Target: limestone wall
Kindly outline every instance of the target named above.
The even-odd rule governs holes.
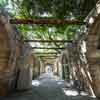
[[[100,82],[100,48],[99,50],[100,43],[99,38],[100,40],[100,1],[98,1],[96,5],[95,9],[93,9],[91,14],[88,16],[86,20],[88,24],[88,29],[87,44],[87,57],[89,65],[90,75],[91,73],[92,79],[93,89],[97,97],[98,96],[99,98],[100,94],[100,84],[99,86]]]
[[[0,13],[0,95],[5,95],[7,92],[8,91],[10,90],[12,81],[14,80],[14,75],[13,77],[14,72],[16,59],[15,50],[16,41],[15,40],[15,33],[12,26],[10,25],[6,16]]]
[[[92,96],[95,96],[95,94],[98,98],[100,95],[100,64],[100,3],[99,1],[96,5],[96,9],[95,7],[90,13],[85,20],[87,23],[87,24],[82,26],[80,30],[80,32],[76,33],[75,37],[72,43],[73,47],[73,49],[70,49],[70,47],[66,48],[67,51],[72,52],[68,54],[70,54],[69,61],[69,65],[71,69],[72,72],[71,77],[72,75],[72,79],[78,79],[80,81],[82,89],[89,92]]]

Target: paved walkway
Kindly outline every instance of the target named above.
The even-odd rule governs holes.
[[[37,79],[39,80],[33,80],[32,85],[33,83],[33,87],[32,90],[30,90],[26,92],[24,92],[16,93],[8,97],[4,98],[0,98],[0,100],[97,100],[88,96],[85,96],[79,95],[76,89],[70,90],[72,89],[67,89],[65,88],[67,84],[66,82],[62,80],[58,80],[54,79],[52,74],[47,74],[47,73],[42,75]],[[83,95],[86,95],[84,92]]]

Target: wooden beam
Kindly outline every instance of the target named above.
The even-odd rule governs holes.
[[[60,48],[54,47],[32,47],[32,49],[66,49],[64,47]]]
[[[60,53],[55,52],[35,52],[32,54],[38,54],[36,55],[40,54],[44,54],[45,56],[45,54],[49,55],[52,54],[50,55],[55,54],[53,55],[58,54]]]
[[[57,42],[61,43],[72,42],[72,40],[24,40],[24,42],[56,42],[59,43]]]
[[[56,59],[56,57],[43,57],[42,59],[44,60],[51,59]]]
[[[56,55],[38,55],[38,57],[59,57]]]
[[[57,56],[39,56],[37,57],[46,58],[56,58],[60,56],[55,55]]]
[[[62,19],[64,20],[58,19],[32,19],[28,18],[30,19],[11,19],[8,21],[12,24],[41,24],[39,25],[43,24],[41,25],[46,24],[59,25],[69,24],[76,25],[82,25],[87,23],[84,22],[76,19],[72,20],[66,20]]]

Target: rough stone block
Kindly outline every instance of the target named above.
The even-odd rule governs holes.
[[[0,82],[0,96],[6,96],[8,93],[7,85],[1,81]]]

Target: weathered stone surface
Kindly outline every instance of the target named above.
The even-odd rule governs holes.
[[[6,19],[7,19],[6,17],[1,14],[0,15],[0,95],[6,95],[11,87],[9,86],[12,85],[8,83],[13,79],[13,70],[15,66],[14,65],[14,59],[16,57],[12,54],[14,54],[15,46],[15,41],[13,37],[14,37],[14,34],[12,26],[8,23]]]
[[[92,59],[90,58],[100,59],[100,51],[91,49],[91,50],[87,52],[88,59],[89,58]]]
[[[98,46],[100,35],[100,15],[95,13],[92,13],[90,17],[88,18],[95,17],[94,22],[89,28],[87,40],[87,54],[86,52],[89,66],[89,70],[91,74],[92,80],[92,85],[93,83],[92,87],[94,92],[96,96],[100,96],[100,50],[98,50]],[[95,8],[94,11],[91,12],[96,12]],[[98,5],[100,5],[99,3]]]

